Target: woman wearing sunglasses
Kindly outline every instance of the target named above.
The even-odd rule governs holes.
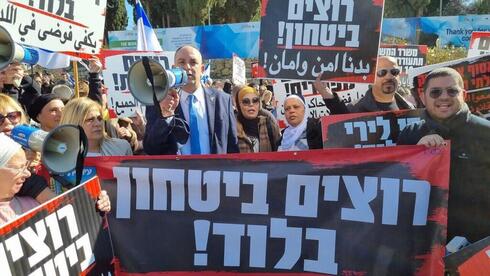
[[[267,152],[276,151],[279,139],[280,139],[280,132],[277,123],[270,113],[261,109],[260,95],[255,88],[248,86],[243,85],[235,87],[235,96],[237,107],[237,133],[239,149],[241,153],[248,152]]]
[[[288,127],[284,129],[282,136],[282,140],[278,149],[278,151],[292,151],[314,149],[322,149],[321,128],[320,122],[318,119],[308,118],[308,108],[302,95],[296,95],[294,94],[287,97],[284,102],[285,117]]]
[[[60,125],[67,124],[81,125],[88,139],[88,152],[87,156],[123,156],[132,155],[132,151],[129,143],[125,140],[114,138],[109,138],[105,131],[102,107],[96,102],[87,98],[78,98],[70,101],[65,107],[61,118]]]
[[[4,94],[0,94],[0,132],[10,136],[12,130],[15,126],[23,124],[27,124],[27,119],[25,114],[21,106],[12,98]],[[36,167],[40,165],[41,157],[40,153],[36,152],[26,149],[27,159],[31,161],[31,169],[35,169]]]

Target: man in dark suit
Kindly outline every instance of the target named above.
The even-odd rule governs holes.
[[[170,89],[168,95],[159,103],[162,114],[158,114],[157,108],[148,107],[146,115],[148,120],[144,142],[144,149],[146,153],[151,155],[170,154],[197,154],[234,153],[238,152],[236,129],[236,119],[233,112],[231,97],[222,91],[204,87],[201,83],[201,76],[204,71],[204,66],[200,52],[192,46],[183,46],[175,52],[175,65],[185,70],[188,76],[188,83],[178,90]]]

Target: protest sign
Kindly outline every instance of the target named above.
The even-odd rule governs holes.
[[[106,0],[91,1],[79,0],[48,1],[18,0],[0,0],[0,25],[7,29],[15,42],[58,52],[72,52],[92,54],[97,54],[103,43],[106,8]]]
[[[232,81],[234,85],[242,85],[246,84],[246,71],[245,62],[240,58],[236,55],[233,55],[233,65],[232,69],[233,73],[232,77]]]
[[[277,113],[276,117],[281,125],[284,126],[285,120],[284,102],[287,96],[292,94],[301,95],[305,98],[306,103],[308,107],[308,113],[304,114],[310,118],[319,118],[328,114],[328,110],[326,107],[321,95],[314,89],[313,82],[309,81],[283,81],[281,82],[277,82],[273,85],[274,95],[277,101]],[[325,85],[338,94],[340,99],[346,104],[353,102],[363,97],[369,87],[368,84],[340,83],[339,82],[327,82]]]
[[[490,54],[490,32],[474,32],[476,31],[472,32],[470,44],[468,52],[468,57],[474,57],[476,56]]]
[[[352,147],[357,148],[395,146],[399,134],[405,126],[419,121],[423,111],[420,109],[416,110],[386,111],[363,113],[333,115],[322,117],[322,133],[324,148]]]
[[[456,252],[445,257],[446,271],[446,275],[453,276],[461,276],[490,275],[490,236],[486,237],[486,238],[476,242]]]
[[[393,57],[397,59],[398,65],[401,70],[400,75],[400,82],[402,86],[410,87],[410,80],[408,79],[407,72],[410,69],[424,66],[426,65],[427,45],[393,45],[385,44],[380,46],[379,53],[380,56],[388,56]]]
[[[373,83],[380,33],[381,20],[384,0],[372,1],[322,1],[271,0],[262,2],[262,10],[259,55],[260,70],[269,78],[300,80],[314,80],[323,72],[323,80],[343,82]]]
[[[466,102],[472,113],[480,114],[486,117],[490,117],[490,54],[481,56],[460,59],[412,69],[408,71],[409,79],[413,80],[412,86],[417,90],[417,95],[421,95],[423,92],[423,86],[426,77],[429,72],[437,68],[446,67],[450,67],[458,71],[463,78],[464,88],[467,91]]]
[[[0,228],[0,275],[100,275],[105,275],[113,270],[111,266],[113,259],[113,253],[106,218],[101,216],[95,209],[95,202],[100,192],[100,186],[97,177],[92,179],[62,195],[30,211],[22,216]]]
[[[200,275],[233,275],[237,273],[316,273],[346,275],[353,272],[365,275],[411,275],[417,273],[428,275],[441,275],[443,271],[442,257],[444,252],[447,197],[449,173],[449,147],[432,152],[416,145],[386,149],[337,149],[296,152],[194,156],[113,157],[104,159],[88,158],[88,165],[96,165],[104,189],[108,190],[113,206],[109,221],[116,255],[123,273],[151,273],[164,272],[169,275],[195,274]]]
[[[141,57],[146,56],[158,61],[166,69],[170,69],[174,62],[174,52],[147,52],[125,51],[119,51],[105,50],[101,52],[103,59],[103,77],[105,81],[105,85],[108,89],[108,105],[111,113],[111,117],[123,117],[134,116],[135,112],[141,105],[132,95],[129,90],[128,79],[128,73],[129,69],[134,62],[141,60]]]

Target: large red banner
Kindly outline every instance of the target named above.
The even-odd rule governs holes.
[[[196,273],[200,275],[233,275],[239,273],[246,275],[267,275],[271,273],[295,273],[299,275],[327,274],[332,275],[442,275],[444,268],[442,259],[445,245],[449,172],[449,147],[433,151],[416,145],[390,148],[334,149],[313,151],[199,156],[89,157],[88,164],[96,167],[104,189],[110,193],[113,209],[109,216],[111,235],[118,264],[117,271],[125,275],[138,275],[146,273],[177,275]]]

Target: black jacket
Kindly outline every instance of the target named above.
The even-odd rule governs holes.
[[[339,99],[338,93],[334,93],[334,99],[324,99],[326,106],[330,111],[330,115],[353,113],[369,112],[382,111],[376,102],[372,92],[372,88],[369,88],[364,97],[360,99],[356,102],[348,104],[347,105]],[[406,109],[416,109],[411,103],[406,100],[399,94],[395,92],[394,96],[397,105],[401,110]]]
[[[434,120],[426,113],[424,120],[406,127],[399,136],[397,144],[402,145],[415,144],[423,137],[430,134],[437,134],[446,139],[451,141],[450,183],[448,209],[448,242],[455,236],[463,236],[472,242],[482,239],[490,234],[490,122],[484,119],[471,114],[465,105],[462,111],[452,118],[442,123]]]

